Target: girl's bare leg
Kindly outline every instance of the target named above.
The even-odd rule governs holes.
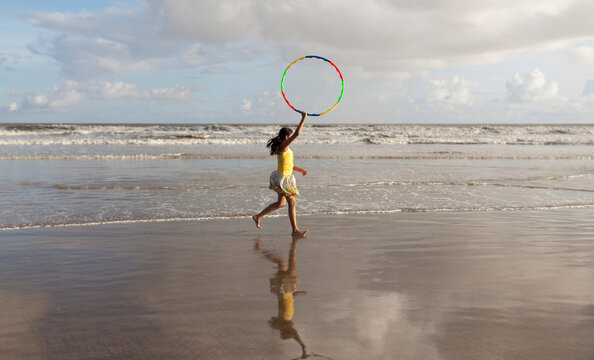
[[[260,222],[262,218],[268,214],[281,208],[285,206],[285,198],[284,196],[279,194],[278,197],[277,202],[272,203],[269,205],[263,210],[258,214],[253,216],[252,217],[258,229],[262,228],[261,227]]]
[[[307,233],[306,229],[305,231],[300,230],[297,225],[296,216],[296,202],[295,198],[291,198],[287,197],[287,201],[289,206],[289,216],[290,220],[293,230],[292,235],[297,236],[303,236]]]

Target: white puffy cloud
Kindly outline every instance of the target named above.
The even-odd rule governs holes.
[[[138,98],[139,94],[138,93],[136,84],[126,83],[117,80],[113,82],[105,81],[101,83],[97,86],[97,96],[103,99],[111,100],[112,99],[131,99]]]
[[[243,99],[240,108],[245,111],[250,111],[252,107],[252,103],[251,101],[247,99]]]
[[[65,109],[77,104],[83,99],[88,97],[96,99],[107,100],[134,99],[140,99],[170,101],[186,101],[192,98],[190,89],[185,86],[176,85],[164,88],[153,89],[142,92],[138,91],[136,84],[128,83],[117,80],[112,82],[108,81],[93,81],[79,82],[70,80],[60,85],[55,85],[52,91],[46,92],[36,92],[23,95],[23,101],[20,109]],[[14,111],[20,108],[14,106],[7,110]],[[16,96],[21,93],[14,92],[13,95]]]
[[[594,63],[594,48],[587,46],[581,46],[572,50],[570,54],[570,58],[572,62],[580,64]]]
[[[57,109],[69,107],[77,103],[82,99],[83,95],[78,89],[79,83],[72,81],[67,81],[60,85],[55,85],[52,91],[48,92],[40,92],[27,94],[24,99],[21,108],[24,109]]]
[[[288,107],[285,103],[280,92],[281,91],[273,91],[261,90],[246,98],[242,98],[241,102],[236,107],[238,111],[238,115],[241,114],[245,119],[250,118],[259,121],[271,121],[278,120],[280,114],[286,114]]]
[[[26,98],[24,102],[25,107],[31,107],[36,108],[45,107],[48,103],[49,102],[47,93],[33,93],[35,94],[30,94],[26,96]]]
[[[18,110],[18,106],[16,102],[12,102],[8,105],[2,108],[2,110],[10,112],[13,112]]]
[[[140,99],[163,100],[182,100],[180,101],[190,100],[192,97],[190,89],[185,86],[176,85],[169,87],[148,90],[144,92],[139,92],[136,84],[122,82],[122,81],[117,80],[113,82],[105,81],[91,83],[85,87],[86,89],[97,97],[105,100],[126,99]]]
[[[443,79],[435,80],[429,80],[428,82],[429,88],[427,102],[433,102],[444,103],[452,105],[468,105],[472,103],[472,100],[469,89],[470,85],[468,81],[458,76],[454,76],[451,81],[441,80]]]
[[[559,98],[559,87],[557,82],[553,81],[547,81],[544,74],[538,69],[534,69],[528,73],[521,75],[517,73],[506,84],[508,92],[508,101],[515,103],[532,102],[537,102]]]
[[[26,17],[33,25],[59,33],[54,37],[42,39],[30,49],[56,58],[69,78],[83,78],[155,68],[218,65],[234,60],[260,58],[267,53],[280,54],[284,62],[303,52],[329,54],[339,63],[354,70],[350,75],[366,79],[398,80],[409,77],[408,73],[455,64],[478,64],[499,62],[508,52],[529,49],[540,49],[567,44],[577,40],[594,37],[594,26],[590,14],[594,13],[594,2],[587,0],[502,0],[495,2],[488,0],[464,0],[449,2],[434,0],[415,1],[355,0],[296,1],[228,0],[145,0],[139,8],[120,6],[93,13],[35,13]]]
[[[74,89],[62,91],[54,95],[48,105],[51,108],[63,108],[68,107],[77,103],[82,99],[83,95],[78,91]]]

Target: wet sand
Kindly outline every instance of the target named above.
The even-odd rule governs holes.
[[[362,359],[590,359],[594,356],[594,229],[591,208],[542,211],[421,213],[300,217],[300,225],[310,231],[306,239],[292,239],[287,217],[264,219],[259,232],[250,219],[110,225],[0,232],[0,359],[293,359],[305,352],[315,359]]]

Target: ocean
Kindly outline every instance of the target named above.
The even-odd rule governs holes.
[[[149,124],[145,125],[83,124],[1,124],[0,130],[0,230],[113,223],[248,217],[260,211],[277,197],[268,187],[269,173],[276,168],[276,158],[269,155],[265,145],[268,139],[276,135],[281,125],[221,125],[211,124],[181,125]],[[565,208],[594,208],[594,124],[580,125],[318,125],[311,119],[293,146],[295,164],[310,171],[307,176],[295,174],[301,195],[297,202],[297,215],[458,211],[463,212],[533,210]],[[286,209],[281,209],[275,215],[286,216]]]

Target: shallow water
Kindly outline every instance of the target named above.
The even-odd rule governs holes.
[[[277,131],[278,125],[134,125],[5,125],[0,128],[0,195],[3,205],[0,215],[0,229],[9,229],[47,226],[70,226],[83,224],[250,216],[275,199],[275,194],[267,189],[268,175],[276,166],[275,159],[267,154],[264,142]],[[293,147],[298,165],[309,170],[307,177],[296,174],[301,195],[297,204],[300,214],[328,214],[413,211],[479,211],[594,207],[594,167],[593,162],[594,126],[586,125],[481,126],[355,125],[317,126],[308,126]]]

